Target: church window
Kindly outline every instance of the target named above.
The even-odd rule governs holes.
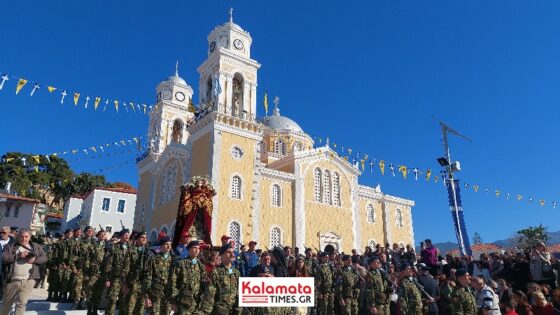
[[[243,155],[243,152],[240,147],[234,146],[231,152],[233,158],[237,159],[241,159]]]
[[[316,168],[314,172],[314,197],[315,201],[320,202],[322,201],[322,193],[321,189],[322,183],[322,173],[320,169],[318,168]]]
[[[175,119],[172,129],[172,142],[175,143],[181,143],[182,139],[183,129],[183,124],[178,118],[176,121]]]
[[[243,97],[244,81],[242,76],[238,73],[237,72],[234,76],[232,83],[233,87],[232,94],[232,116],[237,116],[241,117],[241,115],[243,111]]]
[[[368,204],[367,207],[367,219],[368,223],[375,223],[375,215],[374,208],[372,204]]]
[[[5,217],[9,217],[10,216],[11,208],[11,204],[6,204]]]
[[[402,212],[400,209],[396,209],[395,216],[396,221],[396,225],[398,228],[402,228],[403,227],[403,223]]]
[[[157,233],[154,229],[150,234],[150,235],[149,239],[150,243],[155,244],[157,241]]]
[[[242,180],[241,179],[240,177],[236,175],[237,176],[233,176],[231,183],[231,198],[234,199],[241,199]]]
[[[276,207],[280,207],[281,205],[281,189],[279,185],[278,184],[274,184],[272,187],[272,206]]]
[[[333,198],[333,205],[338,206],[340,206],[340,181],[339,174],[336,172],[334,172],[333,175],[333,192],[332,190]]]
[[[275,227],[271,229],[270,234],[270,247],[272,248],[276,246],[281,246],[282,242],[281,237],[281,232],[280,228],[276,227]]]
[[[19,215],[19,213],[21,205],[19,204],[18,203],[15,207],[14,212],[14,218],[17,218]]]
[[[235,221],[234,221],[230,223],[229,228],[229,235],[235,242],[236,247],[238,247],[241,242],[241,227],[239,223]]]
[[[324,199],[323,202],[327,204],[331,204],[331,193],[330,195],[331,189],[331,182],[330,173],[327,169],[324,173],[323,178],[323,195]]]
[[[283,140],[281,139],[277,139],[275,143],[275,153],[282,156],[286,155],[286,146]]]
[[[160,196],[160,205],[165,204],[175,198],[176,188],[177,167],[175,166],[171,166],[167,168],[167,169],[162,178],[162,186]]]

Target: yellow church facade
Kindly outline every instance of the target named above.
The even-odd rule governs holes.
[[[379,187],[373,188],[358,184],[361,169],[337,154],[328,142],[317,146],[298,124],[286,116],[282,116],[276,99],[273,114],[257,120],[257,74],[260,64],[251,58],[250,51],[252,40],[251,35],[234,22],[230,14],[230,21],[216,27],[208,36],[208,57],[198,69],[200,75],[198,111],[193,113],[193,90],[177,73],[157,85],[157,102],[150,115],[149,134],[151,138],[149,151],[138,159],[139,184],[134,229],[146,229],[152,241],[162,231],[172,235],[179,202],[180,187],[193,176],[208,176],[217,193],[213,200],[214,206],[211,239],[217,245],[222,234],[228,234],[241,245],[255,239],[261,248],[282,245],[323,248],[329,243],[340,251],[360,250],[378,243],[414,244],[412,213],[413,201],[383,193]]]

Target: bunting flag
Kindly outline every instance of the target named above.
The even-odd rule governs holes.
[[[63,104],[64,100],[67,95],[67,91],[65,89],[61,94],[61,104]]]
[[[432,174],[432,173],[431,169],[427,169],[426,172],[426,173],[425,177],[427,182],[429,181]]]
[[[439,175],[436,175],[434,178],[434,182],[437,183],[439,179]]]
[[[523,196],[521,195],[517,195],[517,199],[518,201],[522,200]]]
[[[371,159],[369,163],[370,169],[370,173],[373,173],[374,161],[372,160]]]
[[[539,199],[539,204],[542,206],[544,206],[546,202],[545,200],[541,199],[540,201]]]
[[[422,172],[417,168],[413,168],[412,170],[414,174],[415,180],[417,181],[418,179],[418,175]]]
[[[365,170],[365,159],[363,159],[359,162],[361,162],[362,172]]]
[[[94,110],[96,111],[98,107],[101,100],[101,98],[99,97],[95,97],[94,106]]]
[[[75,106],[77,106],[80,95],[80,93],[74,93],[74,102]]]
[[[87,109],[89,103],[90,97],[88,96],[86,96],[86,102],[84,106],[85,109]]]
[[[552,207],[555,208],[557,207],[557,202],[555,201],[553,202],[552,203]]]
[[[475,192],[478,192],[479,188],[479,185],[474,185],[473,188]]]
[[[380,160],[379,164],[380,170],[382,175],[384,176],[385,167],[385,163],[384,160]]]
[[[56,89],[57,91],[57,88],[52,86],[47,86],[47,89],[49,93],[53,93]]]
[[[9,76],[7,74],[3,74],[1,77],[0,88],[0,90],[2,90],[5,83],[5,82],[9,80]]]
[[[394,165],[391,163],[389,164],[389,168],[391,172],[393,177],[395,177],[396,176],[395,169]],[[405,177],[406,179],[406,176]]]
[[[16,95],[18,94],[23,87],[27,84],[28,80],[21,78],[20,78],[17,84],[16,89]]]
[[[38,155],[33,155],[32,157],[36,164],[39,164],[40,162],[40,156]]]
[[[268,116],[268,101],[267,92],[265,92],[264,97],[264,102],[263,100],[265,112],[265,116]]]
[[[39,166],[34,166],[35,173],[36,172],[40,171],[39,170]]]
[[[40,85],[37,83],[35,83],[33,88],[30,94],[30,96],[33,96],[36,91],[40,88]]]
[[[501,192],[500,190],[496,190],[495,193],[496,197],[499,197]]]
[[[406,166],[402,165],[400,167],[399,165],[399,170],[402,174],[404,179],[406,179],[407,175],[407,171],[408,171]]]
[[[115,108],[118,113],[119,110],[119,105],[118,100],[115,100],[114,103]]]

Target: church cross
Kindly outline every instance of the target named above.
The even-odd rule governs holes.
[[[177,59],[176,64],[176,71],[175,76],[179,77],[177,76],[179,76],[178,69],[179,63]]]
[[[67,95],[67,93],[65,89],[61,94],[62,96],[61,100],[61,104],[63,104],[64,100],[64,99]]]
[[[232,23],[233,23],[233,8],[230,8],[229,11],[229,22]]]
[[[9,80],[9,76],[6,74],[5,74],[1,76],[2,81],[0,83],[0,91],[3,88],[5,81]]]
[[[273,100],[274,105],[275,103],[275,108],[278,108],[278,106],[280,102],[280,99],[277,95]]]

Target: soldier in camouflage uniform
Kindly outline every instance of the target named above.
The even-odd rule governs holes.
[[[171,249],[172,248],[171,239],[167,236],[160,238],[159,252],[148,259],[145,272],[145,276],[143,285],[144,301],[149,314],[159,315],[160,314],[170,314],[171,311],[169,301],[166,295],[166,289],[168,285],[169,274],[174,258]]]
[[[128,271],[129,264],[127,262],[128,256],[130,231],[127,229],[122,229],[119,234],[119,242],[113,244],[107,248],[108,251],[103,273],[105,277],[105,285],[108,289],[108,300],[105,312],[106,315],[110,315],[114,314],[121,291],[123,282],[126,278]]]
[[[329,255],[325,252],[321,252],[319,255],[320,262],[315,271],[314,276],[315,279],[316,307],[317,314],[322,315],[332,315],[334,311],[334,272],[332,266],[328,263]]]
[[[411,315],[423,315],[423,309],[422,294],[417,285],[414,281],[413,274],[410,264],[403,263],[401,264],[402,276],[399,286],[398,293],[399,296],[398,301],[400,309],[402,314]]]
[[[453,291],[451,295],[451,301],[452,315],[476,315],[477,311],[476,300],[469,287],[470,281],[470,276],[466,269],[458,269],[455,274],[457,279],[457,285]]]
[[[58,268],[61,263],[59,259],[59,248],[61,244],[62,238],[61,236],[57,241],[52,243],[49,247],[47,254],[48,260],[46,266],[49,270],[47,281],[48,283],[48,296],[47,301],[57,301],[60,289],[60,274]]]
[[[204,314],[220,315],[241,314],[241,310],[238,306],[238,282],[240,277],[240,273],[238,269],[234,268],[233,263],[236,257],[231,243],[227,243],[221,246],[220,252],[222,263],[213,270],[209,280],[209,284],[204,294],[200,312]]]
[[[362,284],[361,276],[357,272],[352,265],[351,256],[347,255],[342,256],[343,265],[337,274],[337,284],[336,297],[340,305],[342,314],[351,315],[358,315],[359,311],[359,302]]]
[[[369,269],[365,279],[365,295],[366,309],[370,312],[375,314],[376,313],[380,315],[390,315],[390,297],[392,292],[392,287],[390,282],[381,269],[381,263],[378,256],[374,256],[370,258],[369,265],[370,269]]]
[[[147,241],[147,234],[144,232],[140,232],[136,235],[135,244],[129,251],[129,257],[127,260],[128,267],[126,268],[129,270],[124,287],[124,290],[126,294],[124,301],[121,305],[121,314],[144,314],[144,303],[142,287],[145,274],[145,268],[148,260],[152,253],[149,248]]]
[[[93,229],[90,225],[84,228],[84,237],[80,239],[79,237],[77,240],[77,247],[78,258],[75,263],[77,271],[75,276],[75,280],[73,290],[74,291],[73,295],[75,298],[75,304],[74,308],[79,310],[84,309],[84,301],[86,297],[86,292],[89,285],[88,279],[84,286],[84,272],[88,269],[89,265],[89,261],[88,256],[89,249],[93,242]]]
[[[80,296],[83,277],[82,270],[82,265],[84,262],[81,256],[81,240],[82,232],[80,228],[73,229],[73,237],[68,243],[68,256],[69,264],[71,271],[70,288],[70,292],[69,301],[72,303],[77,303]]]
[[[106,245],[106,240],[107,234],[102,228],[97,234],[96,237],[97,238],[89,248],[87,255],[87,258],[89,262],[88,267],[84,272],[85,276],[87,276],[89,285],[86,294],[88,314],[96,314],[101,300],[101,296],[105,287],[105,278],[100,276],[101,271],[104,270],[105,253]]]
[[[204,266],[198,258],[200,251],[200,242],[196,240],[192,240],[186,247],[188,251],[188,256],[184,259],[176,260],[173,265],[170,278],[168,285],[168,293],[169,299],[173,305],[177,310],[177,314],[186,315],[195,313],[197,306],[200,302],[202,292],[201,285],[208,280]]]
[[[316,259],[312,257],[312,249],[310,248],[306,248],[305,251],[305,258],[304,263],[307,269],[310,276],[314,276],[314,273],[316,268],[318,264]]]
[[[59,276],[60,282],[60,288],[58,300],[61,302],[68,302],[68,294],[70,290],[71,286],[70,282],[72,271],[70,265],[69,249],[71,240],[73,235],[71,230],[69,229],[64,232],[64,239],[60,244],[57,255],[59,264],[58,269]]]

